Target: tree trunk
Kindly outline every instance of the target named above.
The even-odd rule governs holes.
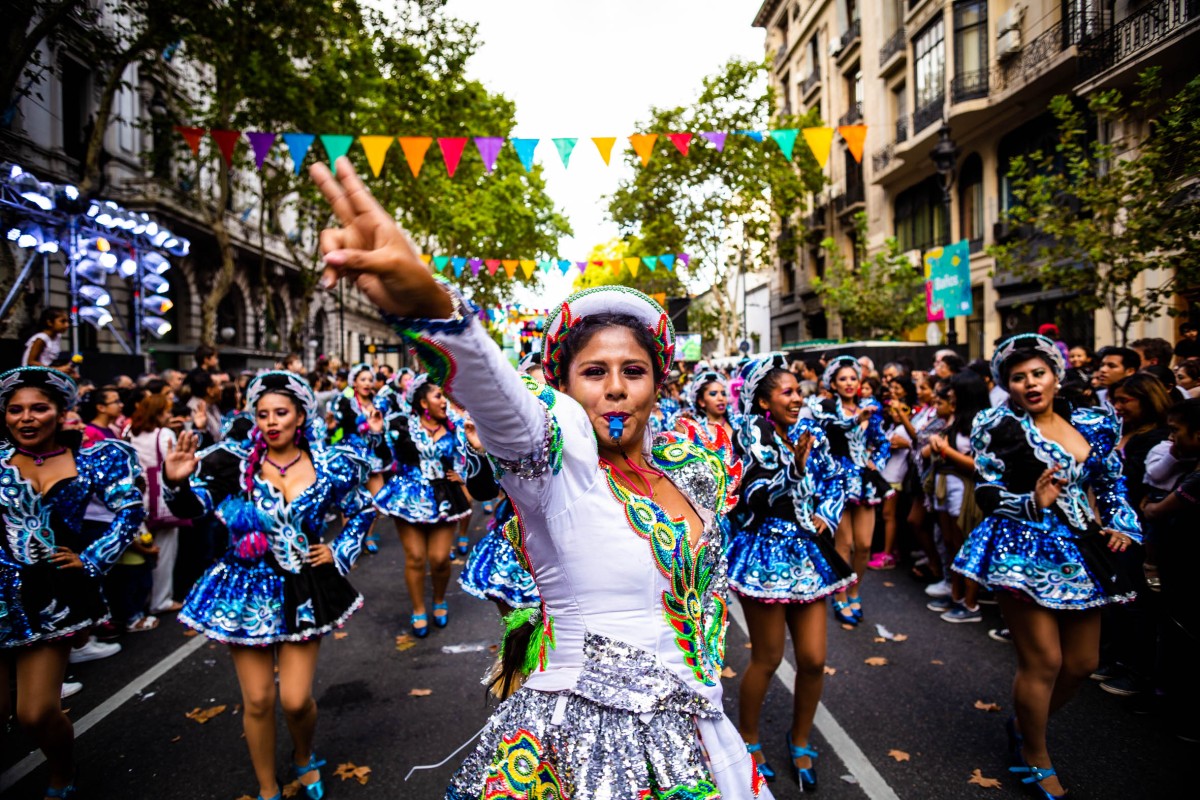
[[[95,123],[91,130],[84,159],[78,188],[82,196],[88,196],[100,183],[100,159],[116,93],[121,86],[122,77],[126,69],[148,45],[150,38],[149,34],[143,34],[130,47],[115,57],[96,111]]]

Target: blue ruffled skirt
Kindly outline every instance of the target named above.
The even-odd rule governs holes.
[[[833,456],[839,467],[845,493],[845,498],[847,503],[874,505],[879,503],[894,491],[879,471],[857,466],[849,456]]]
[[[1056,610],[1081,610],[1113,603],[1130,602],[1135,596],[1133,586],[1113,559],[1107,556],[1099,533],[1082,538],[1057,516],[1049,515],[1051,522],[1048,530],[1002,516],[994,515],[987,518],[971,532],[953,563],[953,570],[993,589],[1008,589],[1023,593],[1039,605]]]
[[[445,479],[425,480],[416,465],[399,465],[396,473],[388,478],[384,485],[375,496],[375,504],[384,513],[415,524],[432,524],[459,520],[471,514],[471,507],[462,485]]]
[[[245,561],[230,553],[219,560],[203,574],[189,593],[178,616],[179,621],[214,640],[235,645],[260,646],[286,642],[300,642],[320,637],[343,625],[362,605],[363,598],[332,564],[303,568],[296,574],[280,569],[270,554],[253,561]]]
[[[468,593],[480,599],[500,601],[512,608],[534,608],[540,604],[540,595],[531,575],[518,562],[512,546],[498,526],[486,534],[472,548],[466,565],[459,578],[460,586]]]
[[[100,581],[93,578],[83,569],[58,570],[50,561],[42,561],[32,565],[22,565],[0,562],[0,649],[21,647],[72,635],[109,619],[109,612],[103,597]],[[0,690],[7,691],[7,685]]]
[[[858,579],[853,571],[837,553],[830,534],[815,535],[801,529],[796,522],[768,516],[759,526],[734,532],[728,547],[728,576],[730,588],[740,595],[764,602],[786,602],[805,603],[817,601],[854,583]]]

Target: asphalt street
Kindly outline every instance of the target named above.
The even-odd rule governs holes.
[[[866,622],[850,632],[830,624],[827,679],[818,732],[820,796],[827,798],[995,798],[1027,796],[1006,770],[1003,722],[1009,713],[1013,647],[990,640],[985,631],[1000,624],[995,607],[987,607],[984,624],[949,625],[925,609],[921,587],[900,570],[870,573],[864,591]],[[315,690],[319,706],[318,754],[330,763],[324,772],[330,799],[439,798],[463,754],[404,779],[412,766],[437,764],[476,734],[493,708],[480,683],[500,631],[495,607],[469,596],[452,583],[449,627],[406,649],[397,649],[396,636],[406,632],[409,609],[402,582],[403,551],[387,524],[380,554],[363,558],[351,577],[367,602],[339,635],[323,643]],[[226,647],[186,635],[183,627],[166,618],[156,631],[125,636],[119,656],[71,668],[85,690],[65,702],[77,728],[81,797],[160,800],[255,797],[256,787],[241,733],[238,687]],[[1074,798],[1141,798],[1181,796],[1196,749],[1170,736],[1156,715],[1135,713],[1135,704],[1105,694],[1091,681],[1051,724],[1051,747],[1060,773]],[[47,772],[30,741],[10,727],[3,740],[0,779],[4,799],[40,798]],[[800,791],[786,774],[785,734],[792,701],[789,688],[776,679],[767,698],[762,733],[767,755],[781,776],[772,788],[777,798],[797,797]],[[744,670],[750,655],[744,630],[735,619],[730,626],[726,661],[734,674]],[[738,676],[725,678],[727,711],[736,720]],[[281,780],[291,747],[280,717],[278,751]],[[363,782],[333,774],[342,764],[370,768]],[[223,705],[226,709],[202,723],[186,714]],[[974,772],[1000,781],[999,789],[970,783]],[[877,623],[906,639],[879,640]],[[476,514],[473,537],[482,535],[482,517]],[[878,667],[865,661],[887,659]]]

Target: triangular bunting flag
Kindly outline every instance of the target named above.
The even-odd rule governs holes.
[[[300,175],[305,157],[315,139],[314,135],[303,133],[285,133],[281,135],[293,162],[294,174]]]
[[[801,130],[805,139],[820,167],[824,168],[828,160],[834,132],[833,128],[825,127],[812,127]]]
[[[577,142],[577,138],[555,138],[553,141],[559,153],[564,169],[568,167],[570,156]]]
[[[394,140],[393,136],[379,135],[362,135],[359,139],[367,158],[368,163],[374,176],[378,177],[383,167],[388,149]]]
[[[537,264],[534,260],[521,260],[519,263],[522,270],[526,278],[531,278]]]
[[[451,259],[447,256],[435,256],[433,259],[433,266],[438,273],[442,273],[445,268]]]
[[[659,259],[670,272],[674,267],[675,257],[672,253],[659,256]]]
[[[422,260],[421,261],[428,265],[431,263],[432,257],[430,254],[422,254],[418,257]]]
[[[613,259],[606,262],[615,277],[619,277],[622,273],[623,265],[621,259]]]
[[[504,137],[475,137],[474,141],[485,167],[485,171],[489,174],[492,172],[504,142]]]
[[[458,166],[464,149],[468,139],[464,137],[452,137],[450,138],[438,138],[438,142],[449,177],[453,177]]]
[[[776,129],[769,132],[770,136],[776,143],[787,160],[791,160],[793,155],[794,147],[798,133],[798,129]]]
[[[414,178],[418,176],[432,141],[432,137],[398,137],[398,140]]]
[[[636,278],[640,265],[639,259],[635,257],[628,258],[624,258],[623,260],[626,267],[630,272],[632,276]]]
[[[212,129],[210,134],[216,143],[225,163],[227,167],[231,167],[234,153],[237,143],[241,136],[241,132],[232,130]]]
[[[513,278],[518,264],[518,260],[503,260],[502,265],[509,278]]]
[[[609,166],[610,162],[611,152],[616,141],[616,137],[593,137],[592,140],[596,147],[605,164]]]
[[[726,141],[727,133],[723,132],[705,132],[700,135],[713,144],[718,152],[722,152]]]
[[[737,135],[747,136],[754,141],[760,143],[764,141],[764,136],[762,132],[751,130],[737,130],[733,132]]]
[[[320,135],[320,139],[326,151],[331,168],[336,172],[335,162],[340,157],[346,155],[355,138],[349,135]]]
[[[687,253],[678,253],[677,256],[678,260],[682,262],[686,268],[690,265],[690,255]]]
[[[558,267],[564,276],[568,273],[572,265],[571,261],[563,259],[559,259],[557,263]]]
[[[267,154],[277,138],[277,134],[268,132],[257,132],[247,131],[245,134],[250,143],[255,156],[256,169],[261,170]]]
[[[494,275],[500,266],[502,261],[494,259],[489,259],[484,262],[489,275]]]
[[[654,271],[656,268],[658,259],[654,256],[647,256],[641,258],[642,263],[651,271]]]
[[[511,142],[526,172],[531,171],[533,163],[534,152],[540,139],[532,138],[513,138]]]
[[[483,267],[483,263],[482,259],[476,258],[470,258],[468,261],[468,266],[473,275],[477,276]]]
[[[651,134],[633,134],[629,138],[633,148],[642,161],[643,167],[647,166],[651,157],[654,145],[658,137],[657,134],[649,133]]]
[[[543,273],[548,273],[554,265],[551,260],[542,260],[537,263],[539,267]]]
[[[667,137],[681,154],[686,157],[689,152],[690,143],[693,137],[693,133],[667,133]]]
[[[861,163],[864,150],[865,137],[867,132],[867,125],[838,126],[838,132],[846,143],[848,149],[857,162]]]
[[[463,257],[452,257],[450,260],[456,277],[461,277],[467,264],[467,259]]]
[[[173,129],[180,134],[186,141],[194,156],[198,156],[200,144],[206,130],[198,127],[176,126]]]

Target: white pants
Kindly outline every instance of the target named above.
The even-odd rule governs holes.
[[[149,599],[149,608],[153,614],[169,606],[173,601],[173,572],[177,556],[179,528],[168,528],[154,532],[154,543],[158,548],[157,564],[152,572],[152,586]]]

